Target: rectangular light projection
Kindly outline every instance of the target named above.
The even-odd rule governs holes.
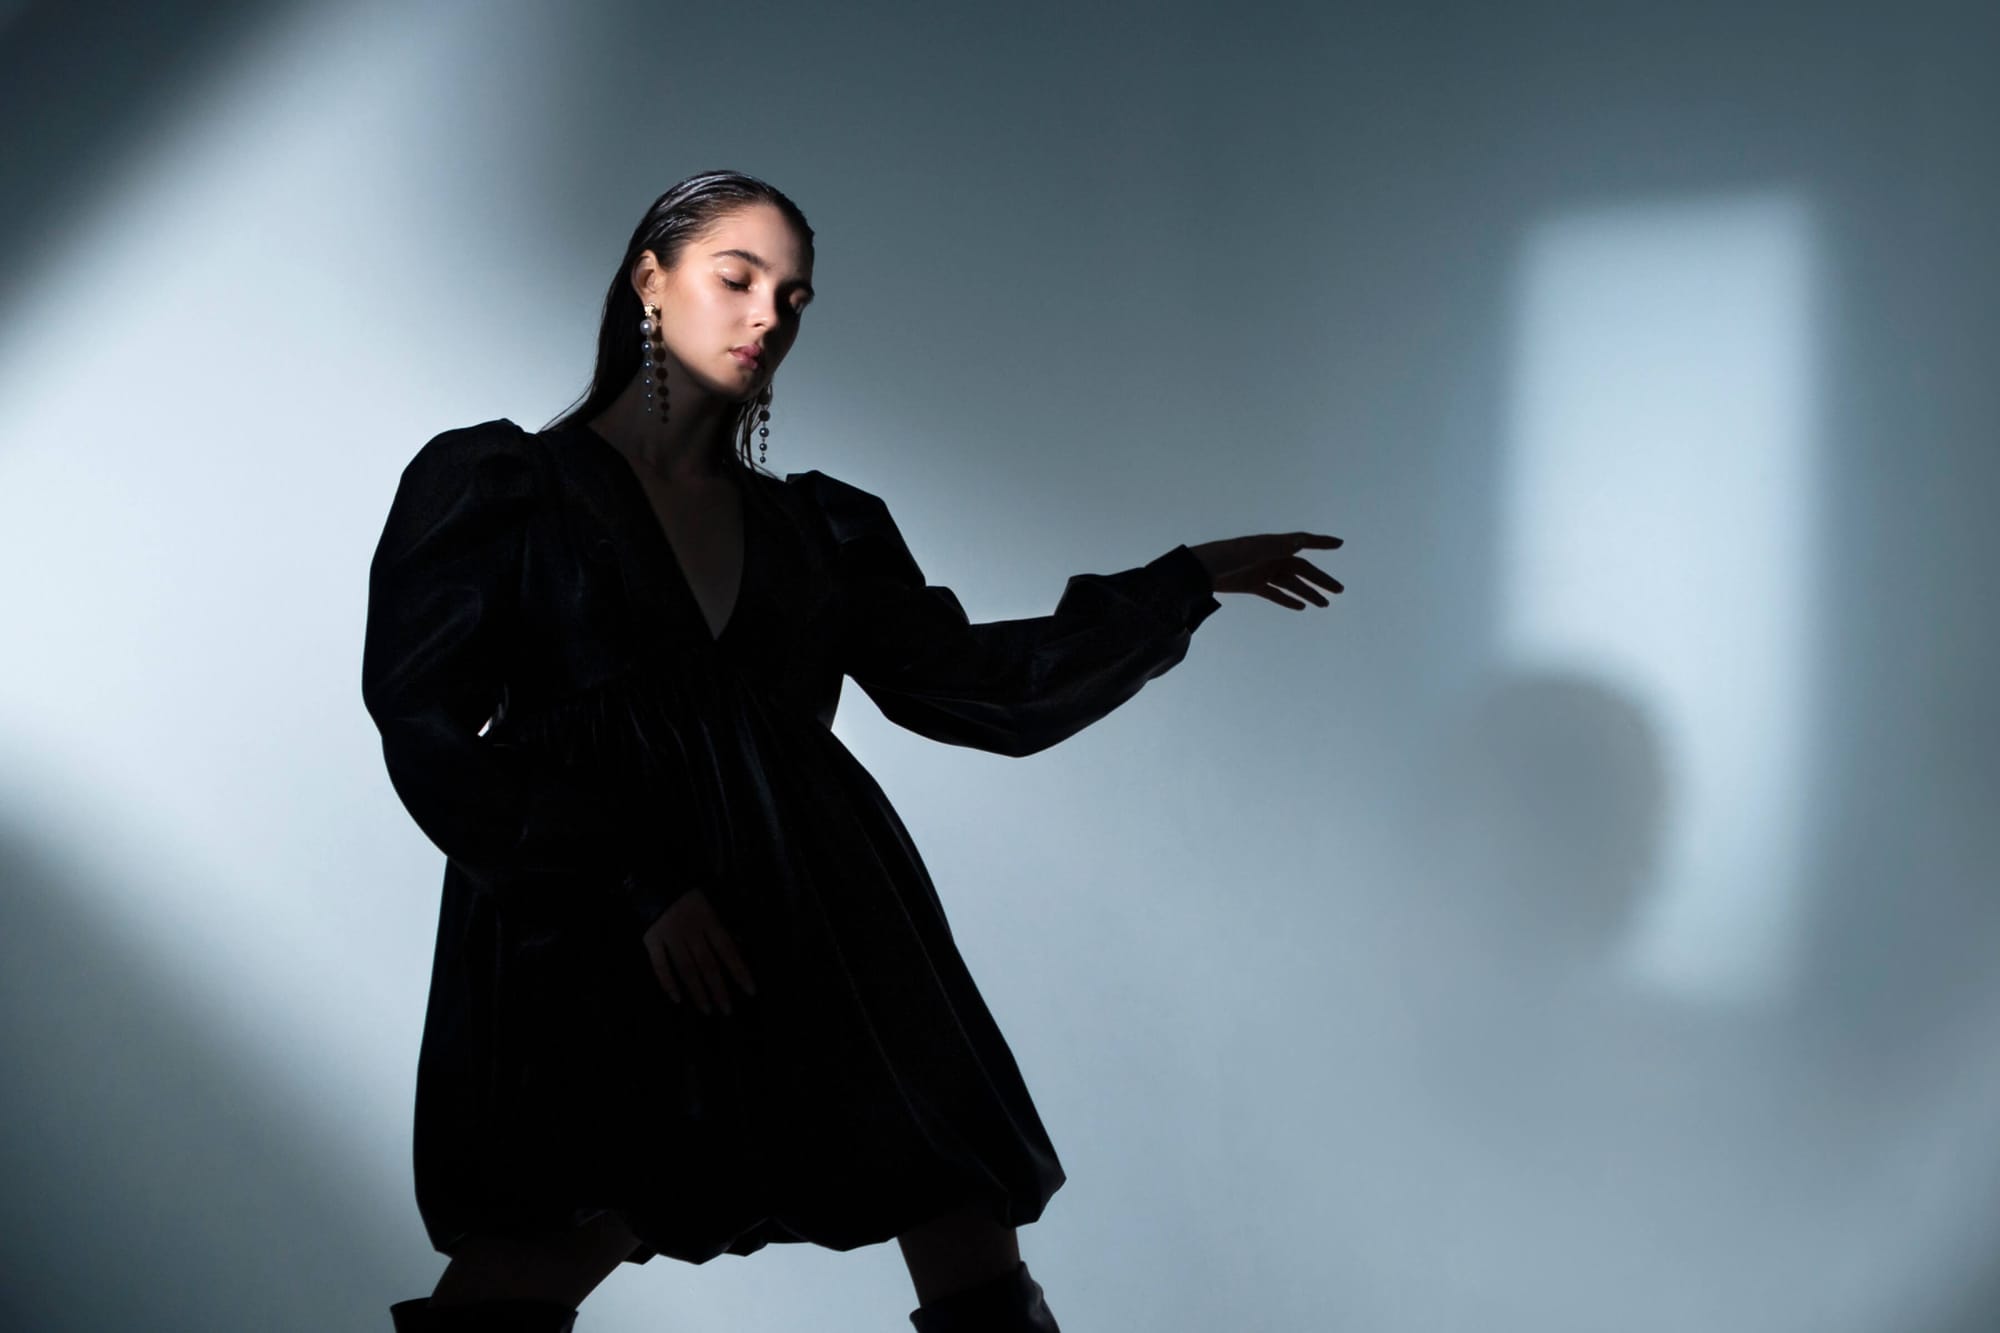
[[[1652,719],[1664,783],[1657,849],[1627,961],[1631,976],[1697,998],[1743,1003],[1773,998],[1788,985],[1801,865],[1806,702],[1811,692],[1812,549],[1818,478],[1812,455],[1812,230],[1805,203],[1786,191],[1604,209],[1548,220],[1527,234],[1518,262],[1508,445],[1502,472],[1498,646],[1503,670],[1583,672]]]

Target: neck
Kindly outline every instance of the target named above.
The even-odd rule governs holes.
[[[608,407],[587,424],[638,464],[669,481],[707,481],[733,472],[737,467],[732,436],[742,404],[694,385],[677,367],[668,370],[666,423],[661,425],[658,409],[649,417],[637,375]]]

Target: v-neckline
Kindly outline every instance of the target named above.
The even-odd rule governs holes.
[[[586,422],[578,421],[576,425],[581,433],[615,456],[616,466],[629,484],[628,490],[645,514],[696,622],[712,645],[718,645],[735,627],[741,615],[746,594],[750,585],[753,542],[753,504],[747,479],[738,485],[742,524],[740,564],[737,592],[719,631],[711,631],[705,614],[642,479],[630,458]]]

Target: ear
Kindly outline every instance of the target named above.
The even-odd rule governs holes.
[[[656,296],[649,296],[648,288],[658,288],[663,282],[664,274],[658,263],[656,255],[650,250],[643,250],[635,261],[630,276],[631,283],[642,305],[656,300]]]

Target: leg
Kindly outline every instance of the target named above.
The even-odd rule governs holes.
[[[897,1238],[920,1303],[933,1303],[952,1293],[1012,1271],[1021,1262],[1015,1228],[996,1222],[981,1204],[966,1204],[907,1231]]]
[[[430,1300],[434,1306],[501,1298],[555,1301],[574,1308],[640,1244],[616,1213],[606,1213],[575,1230],[535,1240],[490,1236],[469,1238],[452,1257]]]

